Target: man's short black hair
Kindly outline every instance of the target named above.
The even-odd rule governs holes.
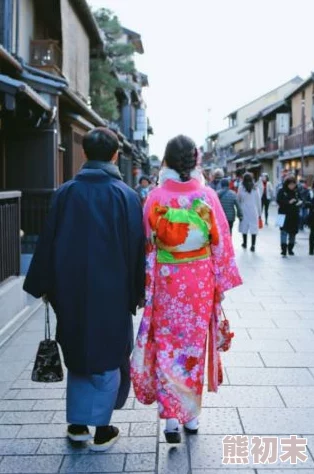
[[[115,133],[110,130],[103,127],[95,128],[86,134],[83,138],[83,148],[85,153],[88,160],[92,160],[103,161],[107,162],[111,161],[113,157],[119,148],[119,142],[117,137]]]

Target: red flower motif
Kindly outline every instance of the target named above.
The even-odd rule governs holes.
[[[191,371],[195,366],[198,362],[198,358],[191,356],[187,359],[185,366],[185,368],[187,371]]]

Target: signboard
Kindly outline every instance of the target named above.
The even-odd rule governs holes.
[[[283,113],[279,114],[276,114],[276,123],[277,135],[283,134],[284,135],[289,135],[290,129],[290,114],[288,113]]]

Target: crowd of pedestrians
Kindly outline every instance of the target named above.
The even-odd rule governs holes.
[[[267,173],[263,173],[256,181],[250,172],[234,178],[225,177],[223,169],[215,169],[211,175],[205,173],[206,184],[217,192],[229,223],[231,233],[237,217],[239,221],[239,231],[242,235],[243,241],[242,246],[245,250],[248,245],[248,234],[251,234],[251,243],[250,250],[254,253],[258,231],[264,225],[269,226],[269,209],[272,202],[277,203],[278,214],[276,225],[280,230],[281,254],[284,258],[288,255],[293,256],[296,239],[296,235],[306,227],[310,230],[309,239],[309,255],[314,255],[314,205],[313,201],[314,191],[314,181],[310,188],[304,179],[297,179],[294,175],[284,172],[280,183],[275,189]]]

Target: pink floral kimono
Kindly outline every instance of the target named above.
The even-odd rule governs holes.
[[[206,351],[206,344],[208,340],[208,354],[209,390],[216,391],[222,380],[221,364],[216,345],[218,324],[220,311],[220,294],[242,283],[236,264],[227,221],[216,194],[211,188],[205,187],[198,178],[183,182],[173,179],[167,179],[162,185],[151,192],[147,200],[144,211],[144,217],[147,239],[146,292],[146,304],[132,358],[131,371],[134,388],[137,399],[144,404],[150,404],[157,400],[160,418],[176,418],[183,424],[200,414]]]

